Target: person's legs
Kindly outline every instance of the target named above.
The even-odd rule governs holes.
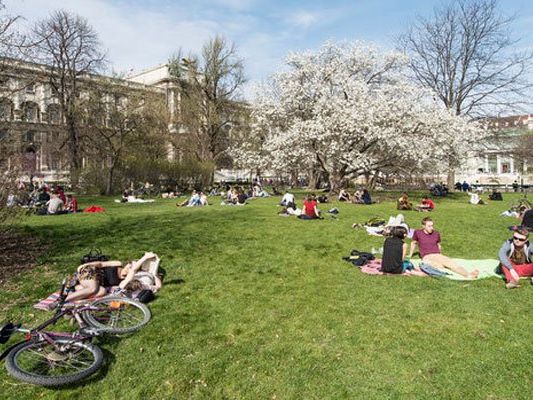
[[[524,277],[533,276],[533,263],[529,263],[531,264],[513,264],[514,269],[520,277]],[[506,282],[510,282],[513,281],[512,274],[511,276],[510,270],[505,267],[502,266],[501,268],[503,271],[505,276]]]
[[[105,289],[100,287],[96,280],[82,280],[76,286],[76,290],[68,295],[66,299],[69,302],[87,298],[100,294],[103,290],[103,294],[105,294]]]
[[[452,260],[448,257],[442,254],[429,254],[424,257],[423,261],[432,266],[438,268],[446,268],[465,277],[476,278],[480,272],[477,269],[469,273],[462,267],[457,264]]]

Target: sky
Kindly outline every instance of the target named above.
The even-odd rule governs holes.
[[[31,26],[35,21],[45,18],[55,9],[63,9],[84,16],[98,33],[110,61],[110,70],[123,73],[136,72],[165,63],[181,48],[186,52],[199,52],[203,44],[210,38],[218,34],[234,43],[245,62],[245,72],[249,82],[243,93],[249,98],[249,91],[254,83],[265,79],[279,68],[287,52],[316,49],[327,40],[361,40],[375,43],[385,49],[392,49],[396,37],[407,29],[417,15],[428,16],[442,0],[332,0],[328,1],[250,0],[12,0],[4,0],[8,13],[24,17],[23,25]],[[500,0],[500,5],[504,13],[517,15],[514,26],[515,36],[521,38],[519,49],[533,49],[533,0]]]

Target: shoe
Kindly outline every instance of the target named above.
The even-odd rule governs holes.
[[[511,281],[506,284],[506,288],[509,289],[520,288],[520,285],[519,284],[512,281]]]

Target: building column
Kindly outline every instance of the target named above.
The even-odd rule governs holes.
[[[490,172],[489,169],[489,158],[487,154],[485,154],[484,157],[484,170],[486,173]]]
[[[496,171],[497,174],[501,174],[501,159],[499,154],[497,154],[496,157],[497,166]]]
[[[515,173],[514,166],[514,159],[512,156],[510,159],[510,171],[512,174]]]

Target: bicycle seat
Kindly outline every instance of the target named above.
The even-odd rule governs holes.
[[[13,323],[9,322],[4,324],[3,324],[0,329],[0,344],[5,344],[9,339],[12,334],[19,328],[20,328],[21,324],[14,325]]]

